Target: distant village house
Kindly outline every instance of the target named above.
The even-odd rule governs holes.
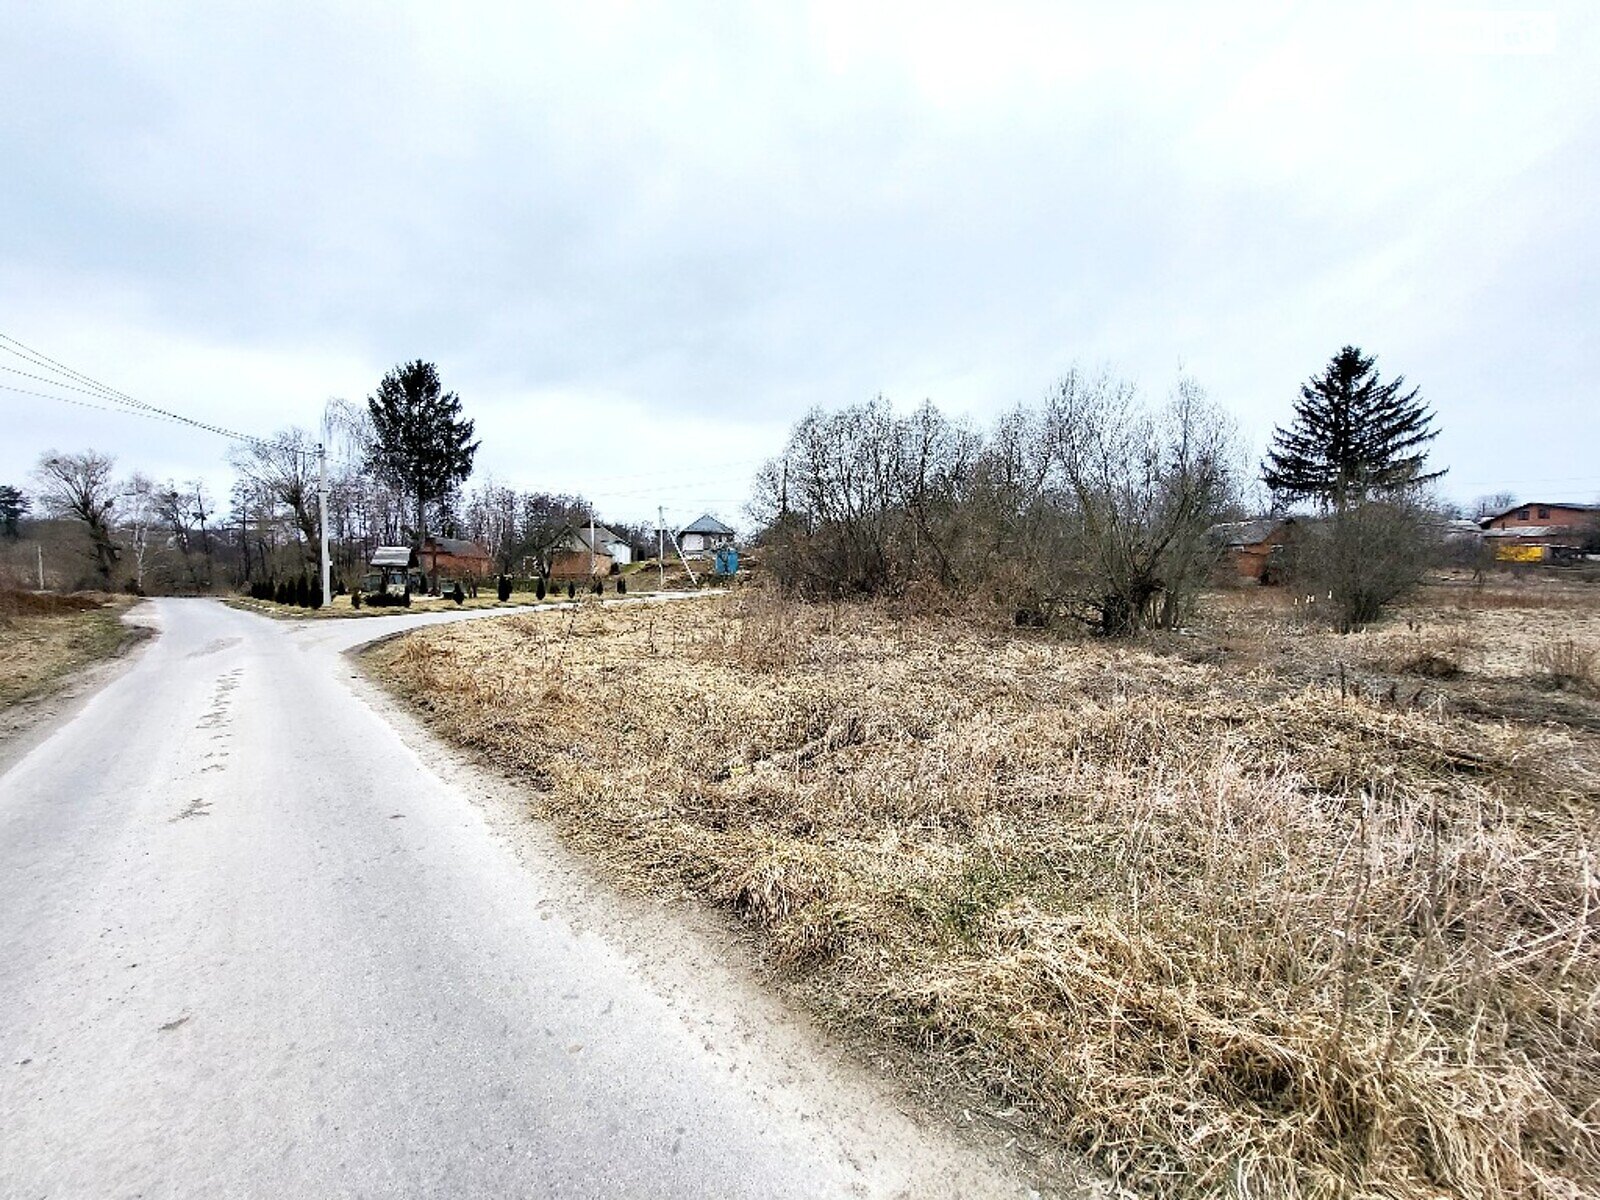
[[[495,573],[492,556],[486,548],[471,540],[429,535],[424,540],[418,552],[419,563],[431,581],[444,580],[467,582],[483,581]]]
[[[570,528],[551,553],[550,575],[553,580],[570,581],[588,580],[593,575],[603,576],[633,561],[632,547],[626,539],[603,525],[595,524],[592,528],[586,525]]]
[[[1479,518],[1485,542],[1493,546],[1496,560],[1512,562],[1538,562],[1580,554],[1595,541],[1600,525],[1600,505],[1569,502],[1535,502],[1514,505],[1499,513]]]
[[[1288,547],[1294,535],[1296,523],[1293,518],[1261,518],[1250,520],[1218,524],[1208,529],[1208,535],[1226,566],[1239,581],[1272,584],[1279,582]]]
[[[723,547],[732,545],[735,539],[735,531],[725,524],[706,514],[677,533],[678,545],[684,555],[708,555]]]

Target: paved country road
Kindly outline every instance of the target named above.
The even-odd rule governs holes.
[[[202,600],[158,600],[137,610],[160,634],[127,669],[0,775],[0,1197],[692,1196],[696,1197],[1026,1195],[1010,1169],[899,1110],[887,1089],[873,1082],[665,914],[585,884],[557,846],[472,795],[489,788],[356,679],[342,649],[438,618],[423,616],[283,623]]]

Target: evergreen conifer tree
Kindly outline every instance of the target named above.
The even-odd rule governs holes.
[[[1290,428],[1276,427],[1262,470],[1263,480],[1276,496],[1286,501],[1313,500],[1326,510],[1341,513],[1371,497],[1389,495],[1440,478],[1444,471],[1424,472],[1428,444],[1437,436],[1431,413],[1419,399],[1417,387],[1404,392],[1404,376],[1383,383],[1375,369],[1375,359],[1347,345],[1332,358],[1324,372],[1303,384]]]
[[[426,533],[427,504],[443,501],[456,486],[470,474],[479,442],[473,440],[474,422],[462,417],[459,395],[443,391],[436,365],[419,360],[394,367],[382,380],[375,394],[367,399],[375,437],[368,464],[381,480],[407,494],[414,505],[415,533],[419,546]]]
[[[13,540],[20,538],[20,523],[29,508],[29,501],[19,488],[11,485],[0,485],[0,537]]]

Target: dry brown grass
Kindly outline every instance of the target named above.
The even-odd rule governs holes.
[[[533,808],[636,887],[724,904],[762,931],[772,964],[799,979],[824,1014],[938,1056],[1136,1191],[1156,1195],[1387,1197],[1588,1195],[1600,1187],[1600,773],[1595,740],[1577,732],[1474,722],[1272,678],[1264,648],[1218,665],[1124,647],[1060,643],[947,618],[905,622],[865,607],[805,607],[758,593],[705,605],[575,612],[422,630],[374,651],[375,667],[457,739],[539,783]],[[1376,639],[1327,641],[1326,652],[1392,654],[1395,643],[1433,636],[1421,625]],[[1291,613],[1261,620],[1306,642]],[[1483,645],[1490,627],[1472,628],[1459,644]]]
[[[127,602],[97,594],[39,594],[13,589],[0,589],[0,638],[5,650],[0,656],[0,708],[34,696],[65,675],[93,661],[116,652],[126,632],[117,617],[117,608]]]

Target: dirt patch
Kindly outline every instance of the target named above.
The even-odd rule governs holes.
[[[692,609],[588,610],[416,631],[372,651],[374,669],[448,734],[536,785],[529,806],[635,889],[655,895],[701,897],[737,915],[758,935],[767,961],[838,1025],[908,1048],[984,1090],[1034,1134],[1083,1152],[1124,1185],[1152,1194],[1575,1196],[1600,1182],[1600,884],[1600,755],[1584,730],[1468,720],[1444,693],[1399,692],[1392,669],[1445,622],[1422,612],[1369,638],[1317,634],[1290,608],[1218,600],[1200,637],[1138,647],[1068,643],[952,619],[901,620],[869,607],[800,607],[759,594]],[[1431,687],[1511,686],[1527,655],[1488,636],[1504,609],[1464,614],[1462,679],[1418,681]],[[1575,624],[1564,633],[1587,644],[1591,613],[1547,608]]]

